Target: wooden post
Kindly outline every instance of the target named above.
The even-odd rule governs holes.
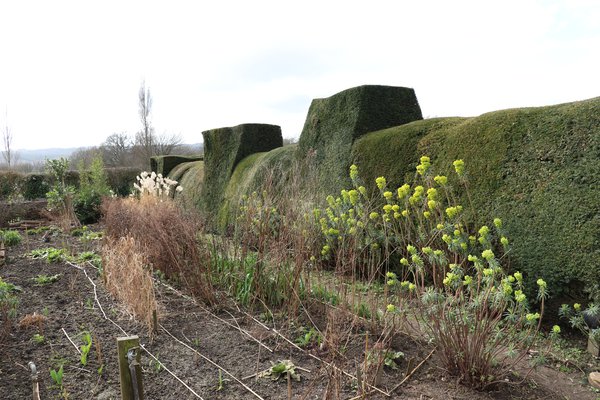
[[[138,364],[135,369],[136,373],[138,399],[134,395],[133,383],[130,371],[128,359],[127,355],[129,350],[133,348],[139,348],[139,336],[131,336],[117,338],[118,355],[121,392],[121,400],[144,400],[141,368],[140,361],[140,351],[137,352],[136,356],[136,360]]]

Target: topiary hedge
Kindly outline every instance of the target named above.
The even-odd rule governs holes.
[[[168,176],[173,169],[180,164],[190,162],[199,161],[204,159],[200,156],[191,156],[169,155],[163,155],[161,156],[157,156],[151,157],[150,163],[151,167],[151,170],[166,177]]]
[[[183,188],[183,192],[175,192],[175,199],[187,209],[197,209],[199,210],[204,178],[204,161],[198,161],[182,164],[176,168],[183,168],[183,164],[187,167],[180,178],[181,179],[176,179]],[[171,172],[171,177],[173,180],[176,172],[175,170]]]
[[[347,174],[350,164],[352,144],[357,139],[366,133],[422,119],[421,111],[414,90],[410,88],[383,86],[365,85],[346,90],[324,99],[316,99],[312,101],[298,145],[298,158],[306,158],[310,152],[316,152],[316,162],[320,165],[319,172],[319,177],[320,186],[336,192],[350,183]]]
[[[275,125],[259,124],[243,124],[237,126],[210,130],[203,133],[205,148],[205,170],[202,190],[200,196],[200,209],[205,212],[209,220],[218,213],[231,174],[238,163],[247,156],[255,153],[268,151],[283,145],[283,140],[280,127]]]
[[[451,168],[453,159],[464,159],[469,175],[469,189],[480,224],[489,221],[493,217],[501,217],[511,237],[513,269],[523,271],[529,279],[541,277],[546,280],[552,293],[558,296],[584,287],[600,300],[600,151],[600,97],[586,101],[539,108],[514,109],[494,112],[473,118],[455,118],[420,121],[367,135],[354,144],[353,157],[365,182],[373,188],[375,176],[384,176],[397,185],[408,175],[413,174],[420,155],[430,155],[433,165]]]

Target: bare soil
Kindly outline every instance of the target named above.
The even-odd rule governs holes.
[[[164,285],[157,284],[160,330],[154,338],[149,337],[146,327],[136,322],[128,312],[105,291],[97,270],[88,264],[80,264],[79,268],[66,262],[49,263],[26,256],[32,249],[51,246],[66,248],[75,253],[86,249],[77,239],[59,233],[45,242],[41,235],[26,236],[22,244],[8,250],[8,263],[0,269],[0,275],[6,281],[20,286],[18,313],[14,326],[0,346],[0,399],[31,399],[32,391],[28,362],[33,361],[39,372],[41,399],[62,398],[48,371],[64,364],[64,387],[69,399],[120,399],[116,338],[128,335],[138,335],[146,350],[161,361],[159,365],[147,352],[141,352],[145,399],[287,399],[289,390],[293,399],[354,398],[357,394],[356,381],[347,374],[356,376],[357,366],[364,362],[364,343],[369,327],[357,323],[352,336],[344,345],[345,354],[335,356],[333,351],[313,345],[300,349],[284,339],[284,335],[292,342],[302,333],[298,325],[261,321],[261,316],[240,309],[230,300],[222,296],[217,308],[208,309]],[[440,367],[434,352],[405,382],[388,396],[375,391],[369,393],[368,398],[437,399],[552,399],[593,400],[600,398],[586,383],[586,374],[573,368],[569,374],[550,367],[540,367],[523,383],[516,376],[486,392],[475,391],[460,384]],[[388,393],[431,353],[432,348],[403,336],[393,340],[393,349],[405,353],[396,370],[385,368],[378,388]],[[290,360],[299,368],[300,381],[274,380],[269,377],[256,378],[256,374],[280,360]],[[81,346],[83,331],[92,332],[93,344],[86,366],[81,364],[77,347]],[[33,312],[47,317],[43,325],[18,326],[19,321]],[[56,282],[38,286],[31,278],[41,275],[60,275]],[[327,310],[316,305],[311,315],[320,315],[317,325],[325,325]],[[333,369],[321,361],[335,359],[343,371]],[[42,344],[33,340],[36,333],[45,337]],[[275,321],[286,320],[283,314],[276,316]],[[96,302],[92,281],[98,289]],[[600,369],[598,362],[591,368]]]

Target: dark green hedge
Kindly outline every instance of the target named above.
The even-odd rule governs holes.
[[[151,170],[163,176],[168,176],[173,169],[180,164],[190,162],[199,161],[204,159],[200,156],[191,156],[169,155],[163,155],[161,156],[157,156],[151,157],[150,163],[151,167]]]
[[[422,119],[421,111],[414,90],[410,88],[367,85],[353,88],[346,90],[324,99],[316,99],[312,101],[299,142],[298,153],[299,158],[305,158],[311,152],[316,152],[316,160],[319,165],[319,181],[321,186],[336,192],[349,183],[347,172],[350,165],[352,143],[366,133]]]
[[[373,188],[375,176],[384,176],[395,185],[414,174],[416,164],[421,154],[430,156],[434,165],[442,168],[451,178],[452,160],[464,159],[469,176],[469,189],[481,223],[489,223],[494,216],[502,218],[513,245],[512,254],[513,268],[525,272],[531,283],[540,276],[547,281],[552,294],[558,296],[584,287],[599,296],[600,270],[600,148],[600,98],[585,101],[548,107],[517,109],[493,112],[474,118],[459,119],[455,118],[420,121],[367,135],[356,143],[353,149],[353,156],[365,181]]]
[[[179,193],[175,192],[175,199],[186,208],[191,210],[195,209],[200,210],[200,202],[204,178],[204,161],[198,161],[182,164],[175,168],[182,168],[183,165],[187,165],[187,167],[178,181],[184,190]],[[174,175],[176,171],[174,170],[171,175]]]
[[[206,213],[207,217],[216,216],[220,208],[227,185],[235,167],[243,159],[249,155],[274,149],[283,145],[283,141],[280,127],[275,125],[259,124],[243,124],[237,126],[210,130],[203,132],[205,151],[204,183],[200,199],[200,209]]]

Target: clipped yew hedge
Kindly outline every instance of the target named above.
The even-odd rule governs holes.
[[[435,166],[444,168],[440,172],[452,177],[452,161],[463,158],[469,177],[469,189],[480,224],[487,223],[494,217],[501,217],[512,242],[511,256],[513,269],[523,271],[529,279],[542,278],[546,280],[553,295],[578,292],[583,288],[600,300],[600,177],[600,97],[590,100],[547,107],[515,109],[492,112],[473,118],[448,118],[420,121],[368,134],[356,142],[353,148],[353,162],[357,164],[362,178],[373,190],[375,177],[384,176],[394,185],[399,185],[409,176],[413,176],[420,155],[428,155]],[[465,205],[469,200],[462,198]]]

